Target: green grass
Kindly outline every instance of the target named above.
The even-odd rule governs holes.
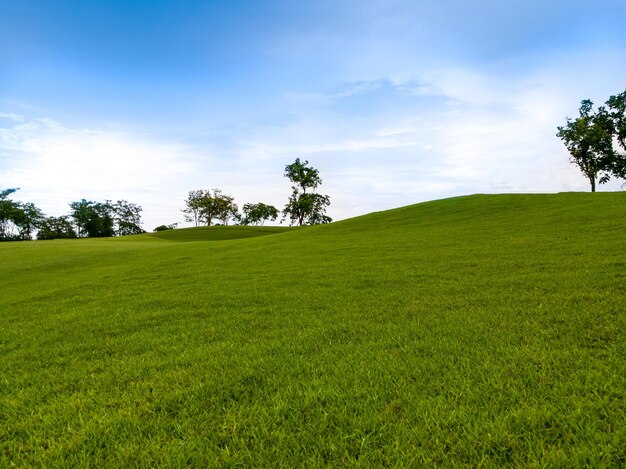
[[[543,195],[477,195],[420,204],[331,224],[246,239],[177,243],[149,236],[115,239],[0,244],[0,466],[45,467],[105,466],[366,466],[626,466],[626,193]]]
[[[203,227],[176,229],[146,234],[145,236],[166,240],[175,241],[218,241],[249,238],[280,233],[297,229],[296,227],[273,226],[212,226],[210,227]]]

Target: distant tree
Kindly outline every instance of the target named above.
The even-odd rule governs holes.
[[[35,229],[39,227],[44,217],[43,212],[32,203],[24,203],[13,200],[9,197],[19,189],[14,188],[8,189],[0,190],[0,241],[23,240],[30,240]]]
[[[48,217],[44,219],[40,227],[37,235],[37,239],[42,240],[59,239],[76,238],[77,235],[68,216],[61,216],[59,217]]]
[[[69,203],[71,210],[70,215],[73,219],[77,228],[77,233],[79,237],[110,237],[115,235],[114,222],[111,203],[107,201],[103,203],[81,199],[81,201]]]
[[[166,225],[160,225],[153,229],[155,230],[152,231],[157,232],[164,231],[174,229],[178,226],[178,223],[172,223],[174,224]]]
[[[279,214],[278,210],[276,207],[259,202],[255,204],[250,203],[243,205],[243,216],[241,220],[241,224],[246,225],[263,225],[265,220],[275,221]]]
[[[604,107],[600,107],[594,114],[593,109],[593,102],[589,100],[583,100],[579,109],[579,118],[573,119],[567,118],[566,126],[558,127],[557,136],[562,139],[570,154],[571,162],[577,165],[589,180],[592,192],[596,192],[596,181],[599,177],[599,184],[608,182],[616,166],[616,156],[613,146],[613,140],[614,122],[610,115]]]
[[[211,190],[198,190],[190,191],[188,199],[186,201],[186,207],[183,211],[185,214],[185,221],[194,222],[196,227],[201,223],[211,226],[216,220],[227,226],[229,220],[236,220],[238,215],[238,208],[234,201],[234,197],[223,194],[219,189]]]
[[[79,237],[100,237],[123,236],[133,234],[137,234],[145,232],[141,227],[141,215],[142,207],[136,204],[128,202],[124,200],[119,200],[115,203],[109,200],[102,202],[98,202],[81,199],[80,201],[69,203],[71,210],[70,215],[76,226],[76,231]]]
[[[208,209],[205,213],[203,210],[203,218],[206,224],[210,225],[211,223],[209,214],[214,213],[216,218],[220,221],[222,225],[228,225],[229,220],[236,220],[239,218],[238,211],[238,206],[236,205],[232,196],[222,195],[220,190],[214,190],[213,198],[213,202],[208,204],[211,209]]]
[[[185,215],[185,220],[189,222],[194,222],[195,226],[198,227],[200,221],[201,201],[204,195],[204,191],[200,190],[189,191],[188,197],[185,202],[186,203],[186,207],[183,211]]]
[[[19,227],[20,233],[20,237],[25,240],[30,240],[35,230],[40,227],[41,224],[45,217],[42,211],[29,201],[28,203],[18,203],[18,207],[17,216],[15,220],[16,225]]]
[[[620,94],[614,95],[609,98],[606,103],[612,117],[614,126],[614,132],[617,139],[622,148],[626,151],[626,90]]]
[[[292,193],[287,204],[283,210],[283,220],[289,217],[290,225],[296,224],[299,225],[313,225],[318,224],[329,223],[333,220],[325,214],[326,209],[330,204],[330,200],[328,195],[323,195],[308,191],[316,189],[322,182],[318,170],[310,166],[308,161],[301,162],[298,157],[294,163],[285,166],[285,176],[293,183],[292,188]]]
[[[613,123],[613,132],[618,144],[625,153],[620,153],[616,151],[614,163],[612,169],[612,173],[617,177],[622,178],[626,178],[626,90],[619,94],[611,96],[606,103],[608,109]]]
[[[15,221],[18,216],[19,208],[19,204],[8,197],[20,189],[14,188],[10,188],[8,189],[0,190],[0,240],[4,241],[19,240],[19,227],[15,224]]]
[[[114,204],[110,205],[115,225],[115,230],[117,235],[120,236],[136,234],[140,234],[146,232],[140,227],[142,207],[136,204],[130,203],[124,200],[119,200]]]

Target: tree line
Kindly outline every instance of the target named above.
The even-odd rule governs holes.
[[[34,204],[13,200],[12,196],[19,188],[0,189],[0,241],[32,240],[34,233],[39,240],[70,238],[121,236],[144,233],[141,224],[142,207],[124,200],[99,202],[83,199],[69,203],[70,213],[58,217],[47,216]],[[216,223],[226,225],[230,222],[241,225],[262,225],[267,221],[275,221],[281,212],[274,206],[260,202],[256,203],[245,203],[240,214],[233,197],[222,193],[219,189],[190,191],[184,211],[186,221],[193,222],[197,227],[201,224],[209,226]],[[307,162],[297,158],[294,163],[285,166],[285,175],[292,183],[292,192],[282,212],[281,223],[287,219],[291,225],[311,225],[329,223],[333,220],[324,213],[330,204],[330,197],[313,191],[323,183],[318,171]],[[175,228],[177,223],[167,225],[160,225],[153,231],[161,231]]]
[[[240,213],[233,197],[222,193],[218,188],[210,190],[191,190],[185,202],[186,206],[183,210],[186,222],[192,222],[196,226],[203,225],[210,226],[217,223],[228,226],[229,222],[241,225],[263,225],[267,220],[274,221],[279,217],[279,210],[273,206],[262,202],[254,203],[246,203]],[[312,192],[323,183],[317,169],[311,166],[308,161],[301,161],[298,157],[294,163],[286,165],[284,176],[292,182],[292,192],[287,203],[283,209],[281,223],[287,219],[291,225],[311,225],[329,223],[333,220],[326,214],[326,209],[330,204],[330,196]],[[160,230],[167,227],[161,225]]]
[[[620,94],[610,96],[608,100],[594,111],[593,107],[594,103],[588,99],[582,100],[579,110],[579,116],[575,119],[566,118],[566,125],[557,127],[557,136],[562,139],[570,154],[570,159],[572,163],[577,165],[583,174],[588,178],[592,192],[596,192],[596,181],[600,184],[608,182],[612,177],[619,178],[626,178],[626,153],[622,153],[620,149],[626,151],[626,90]]]
[[[47,216],[37,207],[32,203],[26,203],[14,200],[10,197],[19,189],[15,188],[0,190],[0,241],[31,240],[36,230],[38,240],[86,237],[103,237],[120,236],[143,233],[141,226],[141,206],[122,200],[115,202],[108,200],[101,202],[90,201],[83,199],[70,203],[70,213],[59,217]]]

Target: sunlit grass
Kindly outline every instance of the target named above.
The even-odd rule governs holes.
[[[363,465],[622,466],[626,464],[626,193],[596,194],[470,196],[411,206],[333,224],[244,239],[226,240],[230,229],[236,238],[240,228],[220,228],[219,242],[174,242],[147,235],[125,239],[8,243],[0,244],[0,466],[47,466],[259,465],[310,466]],[[203,240],[200,230],[176,230],[168,236]]]

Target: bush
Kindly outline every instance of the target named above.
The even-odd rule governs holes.
[[[178,223],[172,223],[174,224],[166,225],[161,225],[156,227],[153,231],[156,232],[164,231],[174,229],[177,227]]]

